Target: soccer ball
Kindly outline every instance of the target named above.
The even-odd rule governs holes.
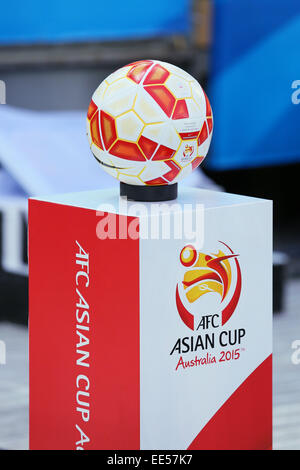
[[[207,96],[197,81],[190,75],[181,69],[171,64],[155,60],[142,60],[122,67],[107,77],[94,92],[88,111],[87,120],[87,133],[92,153],[105,171],[122,182],[133,185],[169,185],[175,183],[186,176],[199,166],[207,154],[210,144],[213,126],[212,110]]]

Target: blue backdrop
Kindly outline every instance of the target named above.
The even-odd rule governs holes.
[[[292,104],[292,83],[300,78],[300,0],[214,0],[215,6],[214,37],[214,49],[212,57],[212,80],[209,92],[213,107],[215,122],[212,151],[208,161],[209,167],[220,170],[251,167],[294,162],[300,160],[300,105]]]
[[[103,40],[161,35],[169,35],[175,33],[186,33],[189,28],[190,13],[189,0],[132,0],[127,1],[123,0],[86,0],[17,0],[10,2],[1,2],[0,43],[7,44],[25,42],[29,43],[42,42],[89,40]]]

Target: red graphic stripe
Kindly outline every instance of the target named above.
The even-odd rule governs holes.
[[[96,211],[35,200],[29,200],[29,256],[30,364],[30,450],[61,450],[75,449],[80,436],[75,423],[87,434],[90,440],[84,444],[84,449],[140,449],[140,387],[139,314],[139,239],[124,238],[99,240],[96,236],[96,227],[106,216],[96,217]],[[86,374],[90,381],[89,396],[80,399],[90,403],[90,419],[85,423],[76,409],[76,379],[80,374]],[[76,273],[82,268],[76,264],[75,255],[78,250],[76,239],[90,254],[90,285],[85,287],[85,278],[80,278],[76,287]],[[80,331],[89,341],[81,348],[90,354],[86,361],[90,367],[78,367],[77,343],[81,341],[76,331]],[[116,275],[116,267],[129,273],[118,286],[117,296],[110,280]],[[75,288],[78,288],[89,306],[85,314],[78,315],[76,304],[80,300]],[[119,233],[119,223],[127,227],[134,218],[114,215],[117,219],[116,233]],[[59,320],[57,334],[49,334],[49,327],[54,321],[54,317]],[[76,325],[83,325],[86,330],[77,330]],[[124,355],[129,359],[124,368]],[[82,391],[86,381],[80,380]],[[59,225],[64,230],[56,230]],[[55,295],[48,294],[55,291]]]
[[[222,325],[224,325],[230,318],[234,312],[239,300],[241,292],[241,288],[242,284],[241,279],[241,272],[239,263],[237,259],[238,258],[235,258],[235,262],[237,271],[237,281],[235,290],[233,295],[230,301],[227,306],[226,306],[222,312]],[[222,242],[220,242],[224,245],[229,249],[232,254],[233,252],[231,249],[226,243]]]
[[[185,324],[188,327],[193,330],[194,330],[194,316],[188,312],[188,311],[184,306],[181,301],[178,288],[178,286],[177,284],[176,291],[176,303],[178,311],[179,314],[182,320]]]
[[[233,254],[234,255],[227,255],[222,257],[214,258],[207,262],[207,266],[214,270],[218,272],[222,279],[224,288],[222,300],[224,299],[227,293],[228,287],[228,275],[226,270],[222,264],[221,263],[227,259],[231,258],[234,256],[238,256]]]
[[[188,448],[190,450],[266,450],[271,448],[272,444],[272,355],[270,355],[238,388],[217,412],[200,432],[196,437]]]
[[[183,281],[183,286],[184,284],[187,288],[188,287],[198,282],[205,280],[215,280],[221,283],[222,283],[222,281],[218,274],[214,273],[208,273],[210,274],[205,274],[200,276],[193,280],[189,281]]]

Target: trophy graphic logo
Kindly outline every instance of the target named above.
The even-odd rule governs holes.
[[[220,241],[222,248],[215,254],[208,254],[199,252],[191,245],[187,245],[181,250],[180,257],[180,262],[186,269],[182,283],[185,299],[180,292],[179,286],[177,283],[176,292],[176,303],[178,312],[182,320],[191,330],[195,330],[194,314],[187,309],[184,304],[192,305],[203,296],[212,293],[216,293],[220,296],[222,309],[222,326],[226,323],[234,313],[240,297],[241,289],[241,271],[239,262],[237,258],[239,255],[234,253],[232,249],[226,244]],[[232,287],[233,279],[233,269],[235,269],[235,283]]]
[[[186,144],[185,148],[183,152],[183,156],[186,162],[191,160],[192,157],[194,153],[194,146]]]

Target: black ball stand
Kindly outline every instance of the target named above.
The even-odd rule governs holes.
[[[178,187],[177,183],[169,185],[160,185],[146,186],[132,185],[121,182],[120,185],[120,195],[125,196],[130,200],[140,201],[145,202],[155,202],[172,200],[177,198],[178,191]]]

